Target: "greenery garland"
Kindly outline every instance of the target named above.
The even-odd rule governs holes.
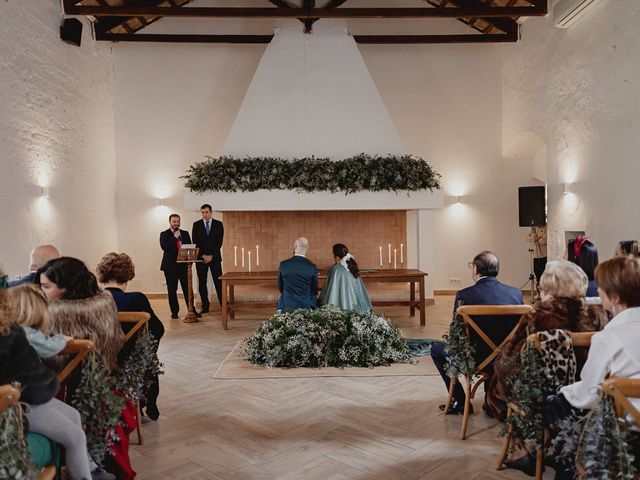
[[[85,429],[88,450],[91,457],[97,464],[102,464],[107,453],[111,454],[113,446],[120,440],[115,431],[125,402],[124,398],[116,395],[113,389],[115,382],[110,376],[110,372],[96,353],[92,352],[85,361],[82,368],[80,382],[71,399],[71,404],[80,413]]]
[[[24,428],[21,405],[13,405],[0,415],[0,479],[15,480],[31,480],[37,478],[38,472],[29,455]]]
[[[122,370],[116,381],[116,387],[118,391],[122,392],[125,397],[133,402],[137,402],[144,397],[150,381],[154,381],[158,375],[164,374],[163,367],[157,356],[158,342],[147,330],[143,330],[135,340],[135,347],[123,365]]]
[[[290,368],[307,367],[317,368],[329,366],[340,367],[373,367],[409,361],[406,343],[399,329],[391,324],[385,317],[373,313],[363,314],[353,311],[342,311],[334,306],[324,306],[315,310],[301,309],[277,313],[257,329],[253,336],[245,340],[243,345],[245,357],[252,363],[274,367]]]
[[[186,179],[185,186],[193,192],[217,191],[222,192],[250,192],[263,189],[270,190],[293,190],[299,192],[342,192],[349,194],[364,191],[415,191],[439,189],[441,176],[421,158],[408,155],[383,157],[363,154],[335,162],[328,158],[318,158],[288,159],[265,157],[240,159],[232,157],[224,157],[216,158],[208,156],[207,160],[190,166],[186,175],[180,178]]]
[[[463,317],[454,313],[448,334],[443,337],[446,343],[446,351],[448,354],[446,361],[446,369],[447,375],[451,378],[458,378],[462,376],[468,378],[472,378],[476,376],[477,370],[475,355],[475,350],[466,332],[466,326]]]
[[[547,455],[554,457],[566,458],[575,463],[580,471],[580,478],[586,480],[607,480],[611,479],[630,480],[634,479],[636,472],[632,450],[629,440],[630,436],[630,426],[626,421],[619,419],[616,415],[612,398],[603,395],[597,406],[583,415],[575,413],[559,421],[556,425],[557,433],[551,442]]]

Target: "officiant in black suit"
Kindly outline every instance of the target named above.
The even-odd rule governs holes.
[[[169,222],[170,228],[160,233],[160,245],[163,251],[163,255],[160,270],[164,272],[166,283],[169,303],[171,311],[171,318],[177,320],[179,311],[179,303],[177,297],[178,282],[180,283],[187,307],[188,312],[188,264],[184,263],[176,263],[178,252],[182,244],[191,244],[191,239],[188,232],[180,229],[181,221],[180,216],[172,213],[169,217]]]
[[[212,207],[208,204],[203,204],[200,209],[202,219],[193,223],[192,236],[193,241],[199,249],[199,258],[203,261],[200,263],[196,263],[196,267],[198,275],[199,291],[203,310],[199,313],[207,313],[209,310],[209,301],[207,283],[208,272],[211,271],[214,284],[220,305],[222,288],[220,277],[222,274],[222,266],[221,249],[223,242],[224,232],[223,223],[212,218]]]

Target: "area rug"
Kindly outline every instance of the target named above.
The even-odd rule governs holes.
[[[254,379],[287,378],[336,377],[373,377],[396,376],[434,376],[438,373],[430,357],[413,358],[412,363],[401,363],[372,368],[355,367],[342,369],[333,367],[328,367],[319,369],[309,368],[297,368],[293,369],[271,368],[252,364],[242,357],[241,342],[238,342],[228,356],[217,368],[212,378],[217,379]]]

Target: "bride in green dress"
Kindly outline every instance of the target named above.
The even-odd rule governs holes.
[[[335,264],[329,271],[318,301],[318,305],[336,305],[342,310],[354,310],[360,313],[367,313],[372,311],[372,304],[365,286],[359,274],[359,270],[357,262],[349,252],[347,247],[343,244],[335,244],[333,247],[333,252]]]

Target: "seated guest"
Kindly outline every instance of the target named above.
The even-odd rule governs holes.
[[[54,371],[43,365],[36,351],[29,343],[23,329],[12,323],[16,317],[20,319],[26,316],[37,316],[37,312],[23,312],[21,308],[26,307],[26,303],[20,303],[16,309],[7,290],[1,290],[0,295],[0,384],[19,383],[22,389],[21,401],[30,404],[25,413],[30,431],[41,434],[62,445],[65,451],[65,464],[72,480],[111,479],[116,477],[98,469],[93,463],[93,471],[87,451],[86,438],[83,430],[79,412],[72,407],[54,398],[59,385]]]
[[[499,271],[499,262],[496,255],[488,251],[483,251],[474,257],[473,261],[469,263],[475,285],[461,290],[457,292],[454,303],[454,313],[460,305],[521,305],[523,301],[522,293],[519,289],[500,283],[497,278]],[[517,318],[510,322],[503,317],[476,317],[476,321],[486,334],[497,344],[501,343],[516,324]],[[447,388],[450,386],[450,379],[446,373],[446,362],[448,355],[445,350],[446,342],[433,342],[431,349],[431,356]],[[466,395],[459,381],[455,387],[452,404],[447,414],[463,414]],[[479,342],[476,354],[479,359],[483,359],[490,353],[487,346]],[[439,408],[444,411],[446,405],[442,404]]]
[[[118,312],[111,294],[101,291],[94,275],[90,272],[82,261],[71,257],[62,257],[48,262],[36,273],[35,283],[41,287],[49,301],[50,329],[52,333],[60,333],[77,338],[84,338],[93,340],[107,367],[117,361],[117,356],[124,342],[124,335],[117,318]],[[68,360],[59,356],[52,360],[55,368],[60,367]]]
[[[363,313],[369,313],[372,309],[372,304],[363,281],[360,277],[358,264],[345,245],[336,243],[333,247],[334,265],[329,271],[318,300],[318,305],[326,305],[328,304],[337,306],[342,310],[353,310]]]
[[[29,273],[19,279],[9,282],[9,287],[17,286],[26,283],[33,283],[38,269],[45,265],[49,261],[60,257],[60,254],[56,247],[52,245],[41,245],[32,250],[30,257],[30,262]]]
[[[120,312],[145,312],[150,314],[148,325],[150,334],[159,342],[164,334],[164,326],[153,310],[146,296],[140,292],[126,292],[127,284],[135,277],[135,267],[130,257],[123,253],[119,254],[111,252],[105,255],[97,266],[96,271],[99,280],[102,284],[106,284],[106,290],[112,294]],[[153,420],[157,420],[159,413],[156,403],[159,392],[159,385],[157,375],[149,382],[146,399],[146,414]],[[132,338],[121,350],[118,356],[118,362],[121,366],[135,346],[135,338]],[[122,327],[126,334],[134,325],[127,325]]]
[[[314,309],[317,303],[318,279],[318,272],[315,264],[305,257],[309,247],[308,240],[303,237],[296,239],[294,246],[295,253],[293,257],[280,263],[278,275],[278,286],[281,296],[277,304],[277,310],[282,311],[301,308],[306,309]]]
[[[529,334],[556,329],[578,332],[600,331],[606,323],[607,317],[600,306],[587,304],[585,298],[588,282],[586,274],[576,264],[566,261],[553,261],[548,263],[542,276],[540,284],[541,302],[536,305],[535,311],[522,318],[514,335],[505,345],[494,363],[494,373],[486,399],[488,404],[497,418],[504,421],[506,417],[506,403],[511,393],[508,379],[516,375],[520,368],[518,360],[521,349]],[[576,351],[576,357],[579,371],[585,360],[584,352]]]
[[[627,255],[631,255],[635,257],[640,257],[640,242],[636,240],[624,240],[617,243],[615,251],[614,257],[618,257]]]
[[[598,264],[598,254],[597,249],[593,243],[584,236],[580,235],[574,239],[568,242],[567,251],[567,260],[577,264],[586,274],[588,278],[588,285],[586,297],[598,297],[598,291],[595,279],[595,269]]]

